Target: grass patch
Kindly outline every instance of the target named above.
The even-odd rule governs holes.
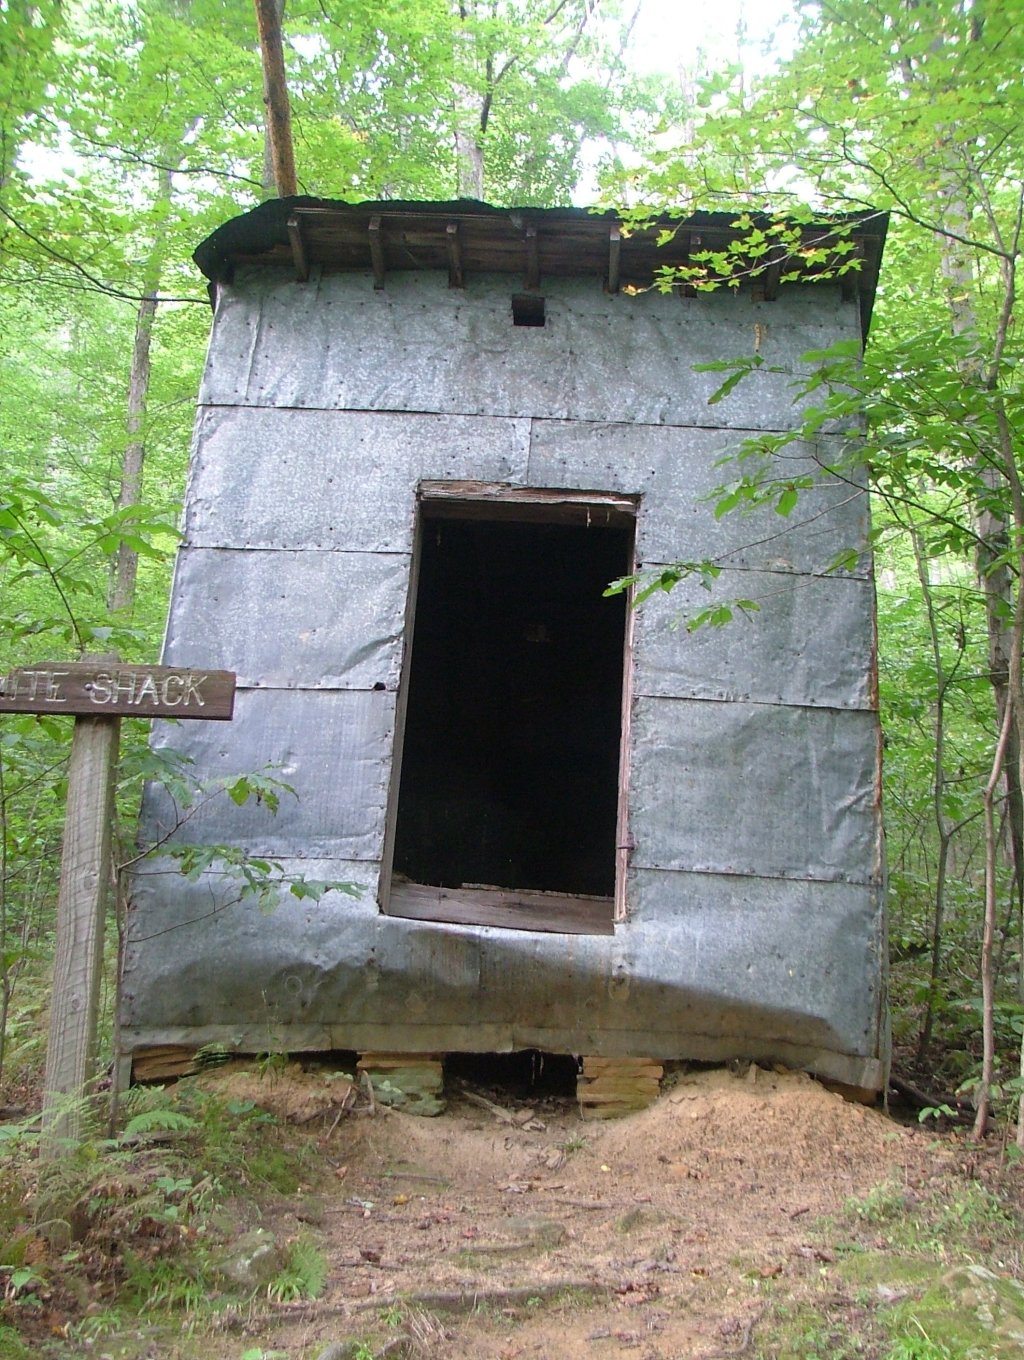
[[[12,1326],[8,1324],[0,1324],[0,1360],[31,1360],[35,1353],[23,1340],[18,1331]]]
[[[978,1265],[965,1265],[935,1273],[914,1298],[895,1304],[890,1313],[892,1326],[907,1354],[893,1360],[971,1360],[1017,1360],[1024,1352],[1024,1285]]]
[[[835,1259],[822,1266],[813,1294],[798,1302],[771,1300],[758,1333],[755,1354],[765,1360],[1019,1360],[1024,1353],[1024,1288],[1001,1264],[1018,1260],[1019,1229],[1013,1213],[993,1189],[977,1181],[948,1179],[917,1190],[890,1182],[845,1205],[842,1215],[819,1226],[817,1237]]]
[[[889,1183],[878,1187],[865,1197],[846,1202],[842,1218],[832,1223],[833,1230],[851,1232],[855,1244],[925,1255],[942,1261],[998,1257],[1001,1252],[1008,1257],[1019,1239],[1015,1217],[995,1191],[975,1180],[933,1185],[917,1192]]]

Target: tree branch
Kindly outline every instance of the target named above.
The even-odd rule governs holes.
[[[50,258],[68,267],[87,280],[92,290],[133,303],[140,303],[147,295],[144,291],[132,292],[117,288],[103,281],[72,258],[56,250],[31,231],[6,208],[0,203],[0,214],[13,225],[17,231],[41,250]],[[197,303],[206,300],[194,297],[162,296],[155,299],[159,302]]]

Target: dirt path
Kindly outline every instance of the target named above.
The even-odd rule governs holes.
[[[331,1265],[327,1290],[315,1304],[283,1308],[259,1325],[259,1344],[266,1352],[314,1358],[333,1342],[338,1356],[398,1353],[400,1336],[418,1337],[414,1353],[481,1360],[572,1360],[629,1351],[647,1360],[704,1360],[747,1353],[769,1290],[797,1293],[820,1287],[823,1264],[832,1259],[814,1230],[818,1220],[887,1181],[911,1186],[953,1157],[920,1133],[828,1092],[805,1076],[752,1068],[738,1076],[722,1070],[678,1076],[653,1108],[614,1122],[583,1121],[571,1100],[546,1100],[528,1108],[506,1102],[504,1118],[459,1093],[441,1118],[422,1119],[394,1112],[343,1120],[323,1142],[336,1190],[314,1202],[308,1216]],[[283,1113],[302,1093],[281,1084],[271,1101]],[[283,1211],[275,1232],[296,1231],[296,1222]]]

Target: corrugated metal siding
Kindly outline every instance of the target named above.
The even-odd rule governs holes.
[[[208,780],[228,780],[248,772],[264,772],[294,788],[296,794],[282,794],[276,815],[255,799],[240,807],[224,795],[206,801],[181,830],[177,838],[188,843],[238,845],[255,854],[380,860],[394,726],[395,695],[383,691],[238,690],[232,723],[191,723],[187,731],[167,723],[156,724],[153,746],[185,752],[194,763],[193,772]],[[175,810],[162,790],[151,789],[144,803],[142,836],[156,838],[174,825]]]
[[[872,884],[878,878],[876,860],[874,714],[799,707],[639,698],[635,703],[633,733],[635,753],[631,801],[631,828],[636,844],[632,862],[639,867]]]
[[[316,548],[369,552],[411,552],[414,522],[414,488],[419,479],[468,479],[525,482],[530,422],[520,419],[496,419],[331,411],[296,411],[239,407],[201,412],[186,517],[186,541],[192,546],[295,549]]]
[[[707,589],[696,575],[683,580],[669,594],[657,593],[638,611],[635,623],[635,691],[637,695],[716,700],[753,700],[761,703],[861,709],[872,706],[870,676],[864,662],[871,649],[874,591],[868,580],[791,573],[725,570]],[[689,633],[686,622],[717,602],[741,599],[760,605],[758,612],[735,610],[732,622],[724,626],[703,626]]]
[[[843,444],[839,437],[826,438],[816,447],[798,443],[788,447],[778,461],[773,480],[816,476],[818,483],[803,493],[797,508],[788,518],[779,515],[770,504],[752,513],[734,512],[715,519],[715,488],[738,477],[725,461],[749,432],[579,422],[532,422],[528,473],[532,484],[541,487],[592,486],[644,496],[638,528],[637,554],[648,566],[683,559],[718,559],[722,565],[784,571],[822,572],[841,549],[866,543],[868,523],[868,497],[847,481],[822,471],[842,456]],[[870,574],[866,557],[860,565],[859,574]]]
[[[173,594],[174,603],[164,656],[168,665],[234,669],[242,687],[322,689],[395,689],[398,685],[410,563],[409,554],[305,550],[183,548],[179,554]]]
[[[283,271],[265,270],[242,276],[237,286],[223,290],[218,307],[218,344],[210,353],[200,399],[205,404],[294,408],[399,411],[599,421],[783,430],[793,425],[794,381],[802,354],[841,339],[860,339],[858,307],[841,302],[838,284],[784,289],[775,303],[753,303],[748,292],[726,292],[681,301],[678,295],[606,296],[593,283],[567,279],[545,280],[546,325],[541,328],[512,326],[510,280],[499,276],[476,278],[465,290],[449,289],[445,275],[407,272],[390,276],[385,290],[375,291],[368,275],[333,274],[299,285]],[[764,357],[766,365],[715,407],[707,403],[725,375],[694,372],[694,365],[755,354]]]
[[[303,1026],[318,1025],[336,1047],[358,1046],[354,1037],[366,1026],[390,1027],[395,1043],[430,1048],[432,1034],[447,1032],[446,1047],[466,1047],[466,1031],[491,1035],[488,1046],[509,1047],[513,1036],[543,1035],[552,1048],[600,1047],[602,1035],[644,1037],[661,1053],[686,1051],[692,1038],[707,1053],[710,1045],[754,1043],[757,1053],[771,1053],[772,1044],[870,1056],[878,1022],[878,893],[843,883],[818,884],[644,870],[632,874],[636,919],[617,936],[547,938],[511,930],[435,925],[380,916],[373,901],[374,878],[360,862],[285,860],[284,869],[359,883],[364,895],[360,903],[333,893],[316,906],[287,899],[269,919],[241,903],[214,912],[213,903],[230,899],[229,887],[183,883],[169,901],[159,863],[136,881],[136,923],[158,913],[168,933],[160,950],[132,948],[126,979],[129,1017],[151,1035],[190,1026],[244,1044],[263,1029],[279,1031],[278,1046]]]
[[[838,550],[866,543],[867,494],[820,469],[842,456],[842,435],[787,450],[778,476],[820,475],[792,515],[714,516],[710,491],[731,474],[718,463],[748,430],[785,428],[794,418],[788,374],[758,374],[715,407],[706,404],[721,375],[694,375],[693,363],[761,350],[769,364],[793,372],[804,350],[857,334],[857,310],[827,286],[783,289],[777,303],[753,303],[748,295],[608,297],[592,284],[559,280],[545,286],[549,324],[536,330],[511,326],[508,281],[476,280],[462,293],[432,275],[390,276],[382,293],[366,277],[336,276],[303,286],[257,271],[221,292],[206,378],[167,640],[167,661],[236,669],[241,685],[234,723],[162,725],[155,741],[186,752],[207,779],[270,767],[296,790],[276,815],[219,797],[187,824],[188,839],[239,844],[312,876],[357,882],[360,900],[332,894],[316,907],[286,896],[270,918],[231,901],[232,888],[213,876],[193,885],[165,872],[140,872],[130,924],[124,1026],[131,1043],[219,1040],[247,1047],[548,1048],[565,1051],[717,1058],[738,1054],[799,1062],[853,1084],[878,1084],[882,1047],[883,918],[876,717],[871,710],[873,591],[866,554],[853,575],[822,575]],[[645,565],[718,557],[724,570],[709,594],[693,579],[642,608],[635,627],[628,918],[611,937],[559,936],[384,918],[375,903],[393,748],[418,481],[423,478],[628,492],[640,496],[637,549]],[[758,614],[692,635],[670,623],[718,597],[759,600]],[[166,795],[150,791],[143,821],[152,835],[174,820]]]

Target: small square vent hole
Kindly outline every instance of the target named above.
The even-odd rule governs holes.
[[[529,294],[518,294],[512,296],[512,304],[513,322],[516,326],[539,327],[545,326],[545,297]]]

